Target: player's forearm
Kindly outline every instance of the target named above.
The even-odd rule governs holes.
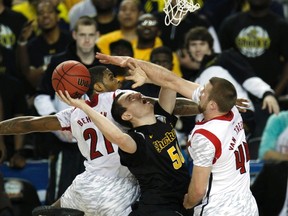
[[[193,93],[195,89],[199,88],[199,84],[186,80],[180,77],[179,77],[167,69],[158,65],[148,62],[140,60],[136,60],[138,64],[152,82],[157,85],[162,86],[166,88],[169,88],[179,93],[185,97],[191,99]]]
[[[191,100],[189,100],[185,98],[177,98],[176,101],[175,107],[173,113],[174,115],[187,116],[192,116],[200,113],[198,106],[198,104],[197,104]]]
[[[0,122],[0,134],[3,135],[14,135],[28,132],[28,121],[34,117],[28,116],[24,117],[18,117],[3,121]]]
[[[39,117],[29,116],[21,116],[23,117],[18,117],[7,120],[0,122],[0,135],[8,135],[25,134],[35,132],[48,132],[57,130],[61,130],[61,126],[56,116]]]
[[[79,108],[83,110],[90,118],[96,126],[110,142],[114,143],[120,147],[123,151],[131,153],[135,152],[136,148],[136,145],[130,145],[133,141],[131,137],[128,135],[124,133],[112,122],[104,116],[96,111],[92,109],[92,108],[85,104],[82,104]]]

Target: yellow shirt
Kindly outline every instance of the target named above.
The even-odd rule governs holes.
[[[146,61],[150,61],[150,56],[153,49],[158,47],[163,46],[163,44],[162,40],[158,37],[156,37],[154,46],[153,48],[139,49],[137,47],[137,42],[134,44],[132,44],[134,53],[134,58],[139,59]],[[177,75],[181,77],[182,77],[182,73],[180,68],[180,64],[177,56],[173,51],[173,66],[172,71]]]
[[[99,38],[96,42],[97,46],[98,46],[102,53],[110,55],[110,47],[109,49],[110,44],[121,39],[125,39],[123,34],[121,30],[115,30],[115,31],[105,34],[99,37]],[[137,41],[137,39],[130,41],[132,45],[136,43]]]
[[[22,13],[29,21],[32,20],[37,20],[36,10],[35,9],[28,1],[25,1],[18,4],[16,4],[12,6],[12,10],[13,10],[17,12]],[[59,12],[59,18],[63,19],[65,22],[69,23],[68,15],[68,11],[64,3],[62,2],[60,2],[57,7],[57,8]]]
[[[100,37],[99,38],[96,43],[98,47],[101,51],[101,53],[110,55],[110,50],[109,46],[111,43],[121,39],[124,39],[124,37],[121,30],[117,30],[110,33],[105,34]],[[141,49],[141,50],[136,48],[137,44],[137,39],[130,41],[132,45],[134,53],[134,58],[140,59],[142,60],[149,61],[150,59],[150,55],[153,49],[159,47],[163,45],[162,40],[158,37],[157,37],[153,48],[145,49]],[[176,54],[174,52],[173,55],[173,72],[179,76],[181,77],[182,73],[180,68],[180,64]]]

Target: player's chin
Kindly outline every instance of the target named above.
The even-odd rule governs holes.
[[[94,49],[94,45],[89,45],[91,46],[85,46],[81,48],[83,49],[81,49],[83,53],[90,53],[92,49],[93,50]]]

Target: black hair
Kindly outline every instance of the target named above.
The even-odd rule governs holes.
[[[173,54],[172,51],[169,47],[165,46],[159,46],[161,47],[154,48],[151,53],[150,56],[150,61],[152,61],[152,60],[154,56],[154,55],[161,54],[166,54],[171,60],[172,62],[173,58]]]
[[[103,82],[104,73],[108,68],[105,66],[99,65],[101,66],[95,66],[88,69],[90,73],[91,78],[91,82],[90,84],[88,92],[87,90],[87,94],[89,97],[93,94],[94,88],[94,84],[98,82]]]
[[[115,50],[120,47],[120,48],[123,47],[127,49],[132,54],[129,56],[133,57],[134,55],[134,53],[132,45],[130,42],[124,39],[120,39],[118,40],[113,42],[109,44],[110,53],[117,55],[121,55],[121,53],[115,53]]]
[[[112,116],[116,122],[120,124],[125,127],[132,128],[134,127],[130,121],[126,121],[122,119],[122,116],[123,114],[127,109],[124,107],[119,103],[119,99],[124,93],[125,92],[120,92],[115,98],[112,104],[111,112]]]

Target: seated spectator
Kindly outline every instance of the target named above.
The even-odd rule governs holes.
[[[155,16],[151,14],[147,13],[148,14],[144,14],[139,17],[137,26],[136,30],[138,39],[137,40],[135,44],[133,44],[134,56],[135,58],[146,61],[149,61],[151,52],[152,52],[153,48],[156,48],[163,45],[161,38],[157,36],[160,34],[160,30],[158,24],[158,22]],[[178,76],[182,76],[180,65],[176,53],[172,53],[173,57],[173,66],[172,71],[178,75]]]
[[[271,115],[268,119],[262,135],[259,150],[259,159],[264,161],[264,166],[260,173],[256,178],[253,184],[251,189],[254,196],[257,202],[261,215],[270,216],[274,215],[281,216],[287,216],[287,203],[287,196],[288,158],[288,111],[281,111],[278,115]]]
[[[103,35],[97,40],[97,44],[103,54],[110,54],[110,52],[109,47],[111,43],[120,39],[124,39],[132,43],[133,44],[135,44],[137,40],[137,35],[136,30],[139,16],[141,15],[141,7],[139,3],[135,0],[122,0],[119,7],[118,14],[118,18],[120,25],[120,29]]]
[[[120,56],[128,56],[133,57],[134,55],[134,53],[132,45],[129,41],[122,39],[120,39],[116,41],[111,43],[109,47],[111,55]],[[121,82],[121,87],[119,88],[125,89],[130,88],[131,84],[131,82],[124,79],[124,77],[127,73],[128,72],[124,69],[120,67],[113,65],[108,65],[108,67],[113,73],[116,78]]]
[[[262,135],[261,141],[259,149],[259,159],[266,161],[276,161],[274,162],[288,161],[288,112],[287,110],[279,112],[279,115],[271,115],[268,120]]]
[[[27,93],[29,96],[33,96],[38,86],[47,67],[50,62],[52,56],[65,50],[67,45],[72,41],[72,38],[70,32],[60,29],[59,24],[59,19],[56,7],[49,1],[40,1],[36,8],[37,18],[38,25],[41,30],[41,34],[35,37],[28,41],[29,35],[22,32],[21,38],[23,44],[19,44],[18,53],[22,71],[27,81]],[[49,18],[49,22],[45,21]]]
[[[27,22],[27,18],[21,13],[12,10],[8,7],[4,5],[5,1],[6,0],[0,0],[0,21],[1,25],[0,36],[0,46],[1,46],[6,49],[5,50],[4,54],[2,51],[2,56],[3,54],[5,59],[6,58],[5,62],[7,67],[11,68],[10,72],[14,76],[18,78],[22,77],[17,69],[16,64],[16,52],[17,42],[23,26]]]
[[[43,0],[24,0],[17,4],[15,4],[12,6],[12,10],[21,13],[30,21],[35,21],[37,20],[37,5]],[[59,13],[59,23],[61,28],[67,30],[69,30],[69,24],[68,11],[65,4],[61,1],[60,0],[56,0],[52,1],[53,0],[47,0],[51,2],[57,10],[57,13]],[[37,25],[36,21],[35,23],[34,24],[35,30],[38,28]]]
[[[13,117],[27,115],[27,104],[22,83],[17,79],[8,73],[4,64],[2,56],[1,47],[0,48],[0,110],[1,116],[3,120]],[[2,143],[6,145],[7,153],[7,160],[10,160],[15,153],[20,149],[21,149],[24,143],[24,135],[17,135],[11,136],[1,137]]]
[[[121,29],[120,28],[120,23],[119,23],[117,15],[116,0],[104,0],[106,1],[100,0],[93,0],[94,6],[96,7],[97,13],[95,17],[93,17],[96,21],[98,26],[98,30],[100,34],[101,35],[109,33],[113,31]]]

